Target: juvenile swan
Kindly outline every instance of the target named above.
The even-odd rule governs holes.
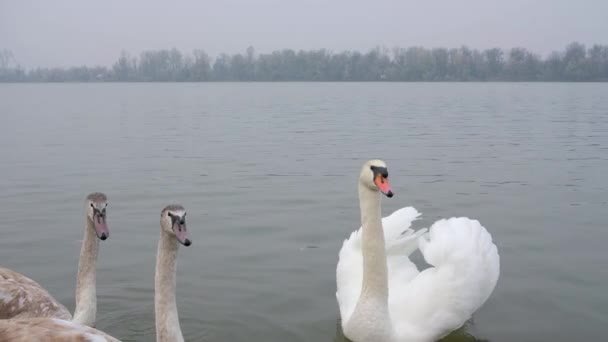
[[[176,282],[176,264],[178,247],[178,243],[186,246],[190,246],[192,242],[188,235],[186,224],[186,210],[180,205],[169,205],[161,211],[160,223],[161,229],[157,252],[155,276],[155,304],[156,338],[157,342],[177,342],[184,341],[180,326],[176,302],[176,296],[175,292]]]
[[[355,342],[383,342],[436,341],[461,326],[489,297],[496,285],[499,275],[499,255],[490,235],[478,221],[462,217],[439,220],[433,224],[427,233],[425,228],[416,232],[409,228],[411,224],[420,214],[412,207],[401,208],[386,218],[381,218],[381,193],[390,198],[393,194],[388,179],[387,165],[382,160],[372,160],[365,163],[359,177],[359,193],[362,227],[344,241],[337,266],[337,295],[344,335]],[[408,258],[419,247],[427,263],[433,266],[420,272]]]
[[[156,341],[161,342],[177,342],[184,341],[179,322],[175,296],[176,268],[176,260],[178,247],[178,242],[185,246],[190,246],[192,242],[188,235],[185,219],[186,213],[183,207],[179,205],[169,205],[162,210],[160,222],[161,228],[160,238],[158,246],[155,276],[155,309]],[[101,331],[83,325],[54,318],[34,318],[30,319],[20,319],[0,320],[0,341],[88,341],[121,342]]]
[[[109,236],[109,231],[106,220],[107,196],[102,193],[96,192],[88,195],[85,201],[85,209],[86,221],[84,235],[80,255],[78,270],[76,292],[76,306],[73,319],[69,311],[36,282],[21,274],[6,268],[0,268],[0,319],[19,318],[48,317],[57,318],[63,320],[73,320],[73,322],[90,326],[95,326],[97,304],[96,295],[96,265],[99,247],[99,240],[106,240]]]

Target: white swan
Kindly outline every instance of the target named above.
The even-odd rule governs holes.
[[[96,265],[99,247],[99,240],[105,240],[110,236],[106,220],[107,196],[102,193],[96,192],[88,195],[85,200],[86,222],[84,236],[81,249],[78,270],[76,292],[76,306],[73,318],[67,308],[56,300],[39,284],[26,276],[8,269],[0,267],[0,319],[19,318],[50,317],[57,318],[63,320],[72,320],[73,322],[90,326],[94,326],[96,318]]]
[[[187,233],[185,218],[186,213],[183,207],[179,205],[169,205],[162,210],[160,222],[161,230],[157,253],[155,276],[155,314],[156,336],[157,342],[184,342],[180,326],[175,297],[176,265],[178,242],[186,246],[190,246],[192,242]],[[0,341],[89,341],[120,342],[119,340],[99,330],[84,325],[55,318],[32,318],[28,319],[16,319],[0,320]]]
[[[337,267],[337,298],[340,310],[342,328],[345,336],[356,342],[372,341],[377,342],[432,341],[439,339],[463,325],[488,298],[495,287],[499,274],[499,255],[490,235],[478,221],[465,218],[454,218],[438,221],[432,225],[428,233],[423,229],[415,232],[408,227],[420,214],[413,208],[409,207],[398,210],[388,217],[381,218],[380,192],[392,198],[386,165],[382,160],[371,160],[364,164],[359,177],[359,192],[362,227],[345,240],[339,255]],[[427,263],[433,265],[420,273],[408,257],[418,247],[421,251]]]

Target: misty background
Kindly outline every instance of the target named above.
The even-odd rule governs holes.
[[[111,66],[124,49],[136,57],[143,51],[175,48],[186,53],[201,48],[213,58],[222,53],[243,53],[248,46],[253,46],[259,54],[284,49],[304,50],[327,49],[334,51],[355,50],[365,52],[377,46],[390,48],[415,46],[456,48],[464,45],[477,49],[524,47],[544,57],[574,41],[590,46],[594,44],[606,44],[608,28],[608,1],[586,0],[574,2],[567,0],[538,0],[490,1],[482,0],[442,1],[380,0],[374,2],[337,0],[333,1],[259,0],[198,1],[154,2],[141,0],[88,2],[68,0],[44,1],[20,1],[0,0],[0,48],[11,50],[18,64],[27,69],[38,67]]]
[[[89,3],[62,0],[55,2],[0,2],[0,82],[190,82],[213,81],[608,81],[608,45],[603,44],[608,27],[608,2],[588,1],[574,4],[567,1],[463,1],[456,3],[435,1],[428,3],[383,0],[374,3],[338,1],[325,2],[279,1],[264,0],[253,2],[234,0],[221,3],[186,1],[170,4],[155,4],[142,1]]]

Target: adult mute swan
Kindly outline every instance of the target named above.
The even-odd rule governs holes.
[[[355,342],[369,342],[435,341],[462,326],[489,297],[496,285],[499,274],[499,255],[490,235],[478,221],[462,217],[436,221],[427,232],[425,228],[416,232],[409,228],[411,224],[420,214],[412,207],[402,208],[386,218],[381,218],[381,193],[390,198],[393,194],[388,179],[388,169],[382,160],[372,160],[365,163],[359,177],[359,193],[362,227],[344,241],[337,266],[337,295],[344,335]],[[426,261],[432,266],[420,272],[409,259],[409,255],[419,247]]]
[[[184,342],[179,322],[175,295],[176,273],[176,263],[178,243],[189,247],[192,242],[188,235],[185,218],[186,213],[182,205],[169,205],[162,210],[160,221],[161,230],[157,253],[155,276],[155,312],[156,338],[157,342]],[[119,340],[101,331],[84,325],[55,318],[33,318],[29,319],[18,319],[0,320],[0,341],[89,341],[120,342]]]
[[[39,284],[26,276],[8,269],[0,267],[0,319],[19,318],[50,317],[66,320],[71,320],[76,323],[91,326],[95,326],[97,304],[96,291],[96,265],[99,247],[99,240],[106,240],[109,236],[109,231],[106,220],[107,196],[97,191],[88,195],[85,201],[86,221],[78,267],[76,291],[76,305],[73,318],[67,308],[56,300]]]

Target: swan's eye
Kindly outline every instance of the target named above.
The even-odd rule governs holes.
[[[91,208],[95,208],[94,207],[93,203],[90,203]]]

